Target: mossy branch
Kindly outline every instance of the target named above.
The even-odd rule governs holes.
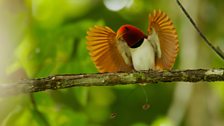
[[[151,71],[131,72],[127,73],[123,72],[117,73],[105,73],[83,74],[68,74],[51,76],[44,78],[30,79],[26,80],[22,80],[13,84],[0,84],[0,96],[15,95],[21,93],[30,93],[48,90],[54,90],[74,87],[78,87],[101,86],[113,86],[117,85],[138,84],[156,84],[159,82],[192,82],[205,81],[209,82],[214,81],[224,81],[224,69],[196,69],[192,70],[181,70],[159,71],[155,71],[149,70]]]

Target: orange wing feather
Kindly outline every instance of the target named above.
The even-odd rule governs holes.
[[[155,11],[155,9],[149,18],[149,23],[148,32],[151,33],[153,29],[154,30],[158,36],[161,50],[161,57],[159,58],[157,57],[155,62],[156,66],[156,69],[160,69],[158,70],[165,69],[170,69],[172,68],[177,56],[178,50],[179,52],[178,38],[176,30],[174,27],[172,22],[168,16],[163,12],[159,10],[160,11]]]
[[[99,72],[111,72],[126,71],[130,71],[131,69],[131,67],[126,64],[123,59],[119,51],[118,51],[116,39],[116,34],[113,30],[108,27],[100,26],[96,26],[94,27],[89,29],[89,30],[87,33],[87,48],[91,57],[97,68]]]

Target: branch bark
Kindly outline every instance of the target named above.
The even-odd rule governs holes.
[[[51,76],[44,78],[30,79],[26,80],[22,80],[13,84],[0,84],[0,96],[4,96],[15,95],[21,93],[30,93],[48,90],[54,90],[67,88],[74,87],[78,87],[101,86],[113,86],[117,85],[138,84],[155,84],[159,82],[180,82],[178,81],[187,82],[192,82],[205,81],[209,82],[214,81],[224,81],[224,69],[195,69],[193,70],[181,70],[159,71],[155,71],[149,70],[151,71],[131,72],[127,73],[123,72],[117,73],[105,73],[83,74],[68,74]]]

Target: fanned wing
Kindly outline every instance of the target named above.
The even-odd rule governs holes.
[[[179,50],[178,39],[177,33],[175,28],[174,27],[172,22],[168,16],[163,12],[159,10],[158,11],[154,10],[152,14],[149,17],[149,25],[148,29],[149,35],[153,32],[151,31],[154,30],[158,36],[159,41],[160,45],[161,53],[161,57],[156,57],[156,62],[155,60],[156,68],[157,69],[161,70],[164,69],[170,69],[172,68],[174,63],[175,63],[176,57]]]
[[[97,68],[99,72],[111,72],[126,71],[130,71],[131,69],[131,67],[126,64],[123,59],[119,51],[118,51],[116,39],[116,34],[113,30],[108,27],[100,26],[96,26],[94,27],[89,29],[89,30],[87,33],[87,48],[91,57]]]

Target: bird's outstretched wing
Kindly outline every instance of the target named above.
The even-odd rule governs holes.
[[[174,27],[172,22],[168,16],[163,12],[159,10],[154,10],[152,14],[149,17],[149,24],[148,31],[150,36],[154,30],[156,34],[157,34],[160,46],[161,53],[161,57],[156,57],[155,65],[156,63],[156,69],[160,70],[165,69],[170,69],[172,68],[177,56],[178,50],[179,52],[178,38],[176,30]]]
[[[89,30],[87,33],[87,48],[91,57],[97,68],[99,72],[111,72],[126,71],[130,71],[131,69],[131,67],[126,64],[123,59],[119,51],[118,50],[116,42],[116,34],[113,30],[108,27],[102,26],[96,26],[94,27],[89,29]]]

